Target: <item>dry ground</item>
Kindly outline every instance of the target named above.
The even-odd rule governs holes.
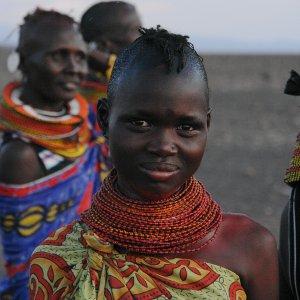
[[[196,175],[204,181],[216,200],[221,204],[225,211],[242,212],[247,214],[265,226],[277,236],[281,212],[288,199],[290,190],[283,182],[283,176],[290,157],[295,137],[300,124],[299,113],[300,99],[293,99],[273,91],[237,92],[226,93],[212,93],[213,118],[208,143],[207,151],[202,164]]]
[[[206,59],[208,74],[212,89],[211,96],[211,105],[213,109],[213,118],[208,143],[207,152],[202,165],[197,174],[206,184],[208,188],[215,198],[221,204],[225,211],[242,212],[247,214],[265,226],[278,238],[281,211],[288,200],[290,190],[283,182],[284,173],[289,161],[297,133],[300,127],[300,97],[284,96],[283,91],[290,69],[294,68],[300,72],[300,56],[207,56]]]

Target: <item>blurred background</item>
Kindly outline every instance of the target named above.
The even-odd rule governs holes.
[[[300,0],[254,0],[250,1],[230,0],[184,0],[129,0],[130,3],[135,4],[146,27],[159,24],[174,32],[189,35],[196,48],[203,57],[207,69],[211,92],[211,105],[213,109],[212,127],[210,131],[207,152],[197,176],[204,182],[214,197],[222,206],[225,211],[240,212],[246,213],[269,229],[277,238],[281,213],[289,197],[290,190],[283,182],[283,177],[288,164],[300,124],[299,111],[300,98],[285,96],[283,90],[291,68],[300,71],[300,41],[299,36],[300,20],[299,16]],[[16,44],[18,36],[18,25],[22,23],[23,16],[38,6],[47,9],[51,8],[69,14],[78,20],[86,9],[96,1],[84,0],[54,1],[14,0],[7,1],[0,1],[1,18],[0,23],[0,88],[18,74],[9,74],[6,66],[7,58]]]

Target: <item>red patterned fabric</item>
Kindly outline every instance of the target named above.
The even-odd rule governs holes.
[[[137,255],[120,253],[109,243],[101,239],[84,224],[76,222],[58,230],[46,239],[43,244],[36,249],[31,260],[30,295],[31,299],[39,300],[54,299],[113,299],[117,300],[132,299],[187,299],[246,300],[246,294],[240,283],[238,276],[230,270],[198,260],[179,258],[172,258]]]

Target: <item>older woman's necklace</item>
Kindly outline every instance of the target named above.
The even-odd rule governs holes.
[[[84,213],[81,218],[99,237],[118,246],[121,249],[125,249],[132,252],[147,254],[176,254],[197,251],[205,246],[214,239],[216,233],[222,219],[222,215],[220,207],[211,197],[207,192],[202,184],[192,177],[174,194],[170,197],[150,202],[143,202],[128,198],[123,195],[114,188],[114,184],[117,179],[116,171],[113,171],[104,182],[101,189],[94,197],[91,209]],[[212,237],[207,239],[208,234]]]

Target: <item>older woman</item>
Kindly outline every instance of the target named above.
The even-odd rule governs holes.
[[[223,213],[220,207],[212,198],[202,183],[198,182],[193,176],[200,164],[205,150],[208,129],[210,124],[210,111],[207,78],[202,61],[185,36],[172,34],[159,28],[142,31],[143,35],[124,51],[118,58],[110,81],[107,101],[100,101],[98,107],[98,118],[108,137],[114,169],[94,197],[92,207],[82,215],[80,220],[58,230],[47,238],[34,252],[31,261],[30,291],[31,299],[48,299],[54,297],[61,299],[246,299],[246,294],[251,299],[278,299],[278,274],[276,245],[273,237],[267,230],[244,215]]]
[[[33,250],[50,232],[75,219],[80,212],[89,207],[92,191],[98,186],[99,180],[96,168],[97,158],[97,149],[92,142],[88,121],[88,104],[77,92],[81,82],[87,73],[86,46],[73,19],[57,12],[38,10],[26,16],[20,30],[20,36],[17,50],[20,56],[19,68],[23,76],[22,82],[9,83],[4,89],[0,109],[0,127],[2,134],[0,150],[0,204],[1,234],[6,264],[6,279],[0,283],[2,298],[9,295],[14,299],[28,299],[28,288],[27,290],[29,259]]]

